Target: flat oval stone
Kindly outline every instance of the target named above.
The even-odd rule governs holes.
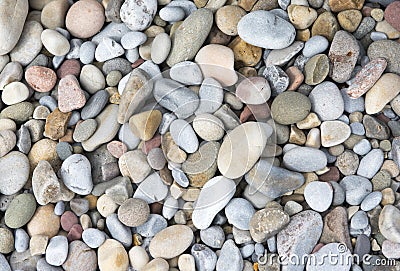
[[[56,73],[51,69],[46,67],[38,66],[31,66],[26,70],[25,74],[25,78],[28,84],[35,90],[39,92],[47,92],[51,90],[55,86],[57,79]]]
[[[67,38],[66,38],[60,33],[54,30],[50,29],[45,29],[41,34],[41,39],[44,47],[52,54],[56,56],[63,56],[67,54],[69,52],[70,48],[70,44]]]
[[[163,181],[160,176],[159,173],[155,172],[154,173],[148,176],[144,181],[140,183],[133,196],[133,198],[137,198],[141,199],[145,201],[149,204],[159,201],[164,200],[167,196],[168,192],[168,188]]]
[[[82,239],[89,247],[94,248],[98,248],[105,240],[105,236],[104,232],[94,228],[87,228],[89,229],[85,229],[82,234]]]
[[[198,52],[195,58],[195,62],[199,65],[204,77],[206,78],[211,77],[220,82],[222,86],[230,86],[236,83],[238,79],[238,77],[234,69],[234,54],[232,50],[228,47],[222,45],[216,44],[210,44],[201,48]]]
[[[400,83],[400,76],[396,74],[392,73],[384,73],[380,78],[372,87],[367,93],[365,97],[365,109],[368,114],[375,114],[381,111],[385,106],[388,103],[396,97],[400,93],[400,89],[397,87]]]
[[[300,172],[308,172],[317,171],[323,169],[327,164],[327,159],[325,154],[320,150],[314,148],[306,147],[295,147],[285,153],[283,157],[283,161],[285,165],[288,169],[293,170]]]
[[[322,53],[327,49],[329,45],[329,42],[325,37],[317,35],[312,37],[304,44],[303,52],[302,52],[305,57],[312,57],[318,54]]]
[[[245,176],[245,180],[250,186],[249,191],[252,192],[257,191],[268,197],[272,199],[277,198],[281,196],[302,186],[305,180],[303,175],[297,172],[290,171],[286,169],[272,165],[268,160],[264,159],[260,159],[255,165]]]
[[[131,31],[140,31],[144,30],[149,27],[157,11],[157,0],[148,0],[141,2],[136,1],[132,0],[128,0],[123,3],[120,10],[120,15],[121,19]]]
[[[295,215],[291,217],[289,224],[281,231],[277,234],[277,250],[279,255],[283,255],[286,257],[290,257],[290,255],[296,255],[301,258],[311,253],[321,236],[323,227],[323,223],[321,215],[316,212],[311,210],[307,210]],[[285,264],[294,270],[302,270],[305,266],[301,263],[296,265],[285,260]]]
[[[198,135],[203,139],[207,141],[217,141],[221,139],[224,135],[225,132],[223,123],[220,119],[213,115],[205,113],[206,114],[201,114],[196,116],[194,119],[192,124],[193,128],[197,135]]]
[[[149,250],[152,257],[156,258],[161,257],[159,258],[170,259],[180,255],[192,244],[194,237],[193,231],[189,227],[185,225],[173,225],[161,231],[154,236],[154,238],[150,241]]]
[[[203,44],[207,37],[211,29],[213,21],[213,13],[208,9],[202,8],[192,12],[175,31],[172,40],[172,46],[171,51],[166,61],[167,65],[171,67],[180,62],[193,59]]]
[[[171,41],[170,36],[166,33],[159,33],[154,39],[151,45],[151,58],[154,63],[159,64],[163,63],[169,55],[171,47]]]
[[[29,161],[26,155],[17,151],[13,151],[0,158],[0,192],[5,195],[11,195],[16,193],[21,190],[28,180],[30,169]]]
[[[250,232],[252,239],[256,242],[261,243],[266,241],[275,235],[285,227],[289,223],[290,219],[288,214],[278,208],[267,208],[257,211],[252,217],[250,223]]]
[[[180,119],[177,119],[172,122],[170,126],[170,130],[172,138],[173,138],[177,145],[181,147],[182,149],[188,153],[193,153],[197,150],[199,145],[197,137],[192,127],[189,123],[184,120]]]
[[[286,64],[296,55],[302,50],[304,46],[304,42],[300,41],[295,41],[289,46],[285,48],[281,49],[277,49],[271,50],[271,51],[268,55],[265,61],[266,66],[274,65],[281,66],[285,65]]]
[[[15,229],[20,228],[27,224],[31,219],[35,212],[36,208],[36,203],[35,199],[32,194],[20,194],[13,199],[7,209],[5,213],[4,220],[5,218],[5,224],[9,227]]]
[[[235,182],[222,176],[218,176],[211,179],[204,185],[202,190],[201,190],[194,209],[192,216],[193,223],[196,228],[201,229],[205,229],[210,226],[213,220],[217,213],[225,207],[233,196],[236,190],[236,186]]]
[[[4,103],[4,104],[9,105],[16,104],[20,102],[25,101],[29,96],[29,92],[28,87],[24,84],[20,82],[13,82],[5,86],[4,90],[2,92],[1,98]]]
[[[378,172],[382,165],[384,160],[384,154],[382,150],[380,149],[373,149],[361,159],[357,172],[357,175],[359,175],[370,179],[374,177],[377,172]]]
[[[312,106],[312,111],[318,114],[320,120],[324,121],[329,120],[334,120],[338,118],[343,114],[344,110],[344,102],[341,93],[338,88],[334,83],[330,82],[323,82],[315,87],[311,92],[309,96]]]
[[[65,263],[62,266],[65,271],[72,271],[76,270],[93,271],[97,270],[97,256],[95,251],[89,248],[86,244],[81,241],[75,240],[77,241],[72,241],[69,245],[69,249],[67,259]]]
[[[400,243],[400,229],[399,225],[400,219],[400,210],[394,206],[392,205],[385,205],[382,210],[379,216],[379,229],[382,235],[387,239],[395,243]]]
[[[382,199],[382,192],[378,191],[374,191],[364,198],[364,199],[361,204],[361,208],[362,210],[367,212],[372,210],[379,205]],[[374,187],[375,189],[375,184]]]
[[[42,47],[41,35],[43,28],[39,22],[35,21],[29,21],[25,23],[20,39],[14,48],[10,53],[11,61],[15,61],[20,63],[21,65],[25,66],[31,63],[33,60],[39,53]]]
[[[329,72],[329,61],[328,57],[324,54],[317,54],[309,59],[306,63],[304,67],[305,83],[309,85],[316,85],[322,82],[327,76]]]
[[[227,178],[232,178],[232,179],[240,177],[247,173],[254,165],[261,155],[268,138],[272,135],[272,129],[268,124],[256,122],[247,122],[237,127],[227,135],[222,143],[218,154],[218,158],[217,162],[219,171]]]
[[[82,147],[87,151],[93,151],[99,146],[112,140],[118,132],[120,125],[117,121],[118,105],[110,104],[96,117],[96,121],[98,125],[97,129],[93,135],[87,140],[82,142]]]
[[[243,259],[241,252],[232,239],[230,239],[226,241],[221,249],[219,257],[217,262],[216,269],[218,271],[230,270],[235,271],[242,271],[244,266]]]
[[[347,93],[350,97],[355,99],[361,96],[372,88],[381,76],[385,69],[386,69],[387,63],[386,59],[382,58],[377,58],[372,60],[363,67],[356,75],[354,79],[348,88]]]
[[[333,190],[332,186],[328,183],[327,182],[313,181],[306,186],[304,192],[304,196],[307,203],[312,209],[318,212],[323,212],[327,210],[331,205],[333,198]]]
[[[118,219],[125,225],[130,227],[134,227],[139,226],[145,223],[150,213],[150,209],[147,203],[144,201],[140,199],[136,199],[130,198],[132,199],[128,199],[119,207],[118,212]]]
[[[271,114],[275,121],[281,124],[285,124],[286,125],[296,123],[304,119],[309,113],[311,109],[311,104],[310,99],[306,96],[298,92],[291,91],[287,91],[280,94],[276,97],[272,103],[271,108]]]
[[[106,225],[112,237],[120,242],[126,247],[130,247],[132,244],[132,236],[130,232],[130,228],[127,226],[121,223],[121,222],[118,218],[116,213],[110,213],[106,218]]]
[[[249,225],[251,218],[255,212],[255,210],[251,203],[245,199],[241,198],[233,198],[228,204],[225,208],[225,213],[227,217],[229,223],[241,230],[247,230],[249,229]]]
[[[261,77],[250,77],[240,82],[241,83],[237,86],[235,94],[243,103],[250,104],[262,104],[268,101],[271,95],[271,90],[268,82],[265,78]]]
[[[10,0],[1,2],[0,6],[0,10],[2,10],[2,16],[0,16],[0,36],[9,38],[3,39],[0,43],[0,55],[4,55],[8,53],[15,47],[17,43],[20,38],[28,12],[29,8],[29,2],[26,0]]]
[[[345,123],[341,121],[338,121],[334,120],[336,121],[326,121],[322,122],[320,129],[321,131],[321,142],[322,146],[326,147],[330,147],[338,145],[342,143],[347,140],[350,136],[351,134],[351,130],[350,126]]]
[[[79,81],[83,88],[91,94],[95,94],[98,91],[105,88],[105,78],[103,74],[99,68],[95,66],[90,64],[91,65],[85,65],[83,66],[79,77]]]
[[[351,205],[359,205],[362,201],[368,194],[372,192],[372,184],[367,178],[360,176],[352,175],[344,177],[340,182],[340,185],[344,188],[346,196],[346,202]]]
[[[77,125],[74,131],[73,136],[74,141],[79,142],[85,141],[86,140],[91,137],[96,130],[97,126],[97,124],[96,120],[92,119],[87,119]]]
[[[191,90],[185,87],[179,83],[170,79],[163,79],[157,80],[154,84],[154,91],[153,93],[154,97],[159,104],[165,108],[175,113],[178,117],[183,119],[188,117],[194,113],[197,108],[199,104],[199,99],[197,95]]]
[[[133,150],[135,151],[130,151],[123,154],[118,161],[120,170],[123,176],[129,176],[134,183],[139,183],[143,181],[150,173],[151,169],[147,162],[147,158],[143,152],[139,150]]]
[[[88,159],[84,156],[80,154],[75,154],[68,157],[63,163],[61,167],[61,176],[64,183],[70,190],[80,195],[88,195],[92,191],[93,187],[92,177],[91,172],[91,165]]]
[[[52,238],[51,238],[46,249],[46,255],[45,253],[46,262],[54,266],[61,266],[65,261],[67,257],[68,253],[68,241],[66,237],[64,236],[56,236]]]
[[[179,63],[178,63],[171,67],[170,71],[170,77],[174,80],[186,85],[197,85],[201,84],[203,80],[203,76],[202,72],[200,68],[196,63],[189,61],[184,61]]]
[[[241,18],[237,27],[239,36],[246,42],[253,45],[267,49],[282,49],[287,47],[294,41],[296,33],[295,29],[292,24],[268,11],[262,10],[254,11]]]

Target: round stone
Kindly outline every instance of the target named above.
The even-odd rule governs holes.
[[[194,236],[192,230],[188,226],[182,225],[175,225],[168,227],[155,235],[153,239],[150,242],[149,250],[152,257],[156,258],[160,257],[166,259],[170,259],[180,255],[190,246],[193,240]],[[174,245],[167,245],[172,244]]]
[[[350,126],[345,123],[341,121],[326,121],[322,122],[320,130],[321,130],[321,142],[322,146],[326,147],[330,147],[338,145],[344,142],[349,138],[351,134],[351,130]]]
[[[225,208],[225,213],[227,217],[229,223],[241,230],[249,230],[249,227],[250,221],[255,212],[255,210],[251,203],[245,199],[241,198],[233,198],[228,204]]]
[[[65,185],[72,191],[80,195],[86,195],[90,193],[93,189],[93,185],[91,171],[91,165],[88,159],[84,156],[80,154],[75,154],[68,157],[63,163],[61,169],[61,177]]]
[[[176,119],[178,120],[175,120],[171,123],[170,128],[171,136],[178,146],[188,153],[193,153],[198,149],[199,143],[195,133],[192,127],[189,123],[184,120],[180,119]]]
[[[384,13],[384,17],[387,22],[397,30],[400,31],[400,18],[399,14],[400,10],[400,4],[396,2],[393,2],[387,6]]]
[[[240,82],[236,89],[236,95],[243,103],[250,104],[262,104],[268,101],[271,95],[271,90],[268,82],[265,78],[261,77],[250,77]]]
[[[168,56],[170,52],[171,46],[171,41],[170,36],[166,33],[159,33],[154,39],[151,45],[151,58],[154,63],[159,64],[160,64],[165,61]]]
[[[372,210],[379,205],[382,199],[382,194],[380,191],[376,191],[369,194],[369,195],[365,197],[361,204],[361,208],[362,210],[367,212]],[[374,187],[375,189],[375,186]]]
[[[318,212],[323,212],[327,210],[331,205],[333,198],[333,190],[332,186],[328,183],[327,182],[313,181],[306,186],[304,192],[304,196],[307,203],[312,209]]]
[[[16,104],[20,102],[25,101],[29,96],[29,91],[26,85],[20,82],[12,82],[4,87],[4,89],[2,92],[1,98],[4,104],[9,105]]]
[[[306,118],[310,112],[311,108],[311,104],[310,99],[306,96],[298,92],[287,91],[280,94],[276,97],[272,103],[271,108],[271,114],[276,122],[286,125],[296,123]]]
[[[50,238],[54,236],[59,232],[60,226],[60,217],[54,214],[54,204],[46,204],[48,205],[38,207],[35,213],[27,225],[27,231],[30,236],[40,235],[44,235]]]
[[[65,271],[74,271],[78,270],[87,271],[97,271],[97,259],[96,252],[88,247],[86,244],[81,241],[76,240],[69,244],[69,249],[67,259],[62,266]]]
[[[70,7],[66,16],[65,21],[66,27],[70,33],[74,36],[78,38],[88,38],[94,36],[102,27],[105,21],[104,9],[102,5],[97,1],[93,0],[87,1],[80,1],[76,2]]]
[[[315,87],[311,92],[309,96],[312,106],[312,110],[318,115],[320,120],[324,121],[329,120],[334,120],[338,118],[343,114],[344,110],[344,102],[341,93],[338,88],[334,83],[330,82],[323,82]]]
[[[44,47],[52,54],[56,56],[63,56],[67,54],[69,52],[70,48],[70,44],[67,38],[66,38],[60,33],[54,30],[50,29],[46,29],[42,32],[41,36],[41,40],[42,42]]]
[[[157,11],[157,0],[147,0],[140,2],[133,0],[128,0],[123,3],[120,10],[120,15],[121,19],[126,25],[130,30],[137,31],[142,31],[149,27]]]
[[[52,238],[51,238],[48,245],[46,249],[46,255],[45,253],[46,262],[54,266],[61,266],[65,261],[67,257],[68,253],[68,241],[66,237],[64,236],[56,236]]]
[[[192,123],[194,131],[203,139],[207,141],[217,141],[221,139],[224,135],[224,126],[222,121],[218,118],[211,114],[205,113],[196,116]]]
[[[96,130],[97,126],[97,123],[95,119],[87,119],[77,125],[74,131],[73,136],[74,141],[78,142],[82,142],[88,139],[93,135]]]
[[[219,249],[220,248],[221,248],[224,242],[225,238],[225,234],[223,230],[220,226],[212,226],[207,228],[200,231],[200,237],[202,242],[208,246]]]
[[[232,5],[229,5],[219,8],[215,14],[215,20],[216,24],[221,31],[226,34],[231,36],[235,36],[238,34],[237,29],[237,25],[241,18],[246,15],[246,11],[241,8],[242,7]]]
[[[13,151],[0,158],[0,192],[5,195],[11,195],[16,193],[21,190],[28,180],[30,169],[29,161],[25,154],[15,151]]]
[[[130,249],[128,254],[131,266],[135,269],[138,270],[142,270],[145,265],[149,262],[149,258],[148,254],[145,249],[140,246],[135,246]]]
[[[136,227],[141,225],[145,223],[147,220],[150,213],[150,209],[147,203],[144,200],[132,198],[127,200],[119,207],[118,212],[118,219],[125,225],[131,227]]]
[[[125,249],[121,243],[113,239],[107,239],[98,249],[98,262],[100,270],[106,270],[125,271],[128,269],[129,261],[128,254]]]

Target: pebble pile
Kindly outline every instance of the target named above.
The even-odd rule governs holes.
[[[0,270],[49,271],[271,271],[275,270],[292,271],[400,271],[400,1],[385,0],[90,0],[5,0],[0,2]],[[338,265],[327,260],[326,254],[367,256],[368,262],[342,262]],[[295,255],[300,259],[312,253],[320,266],[307,262],[277,262]]]

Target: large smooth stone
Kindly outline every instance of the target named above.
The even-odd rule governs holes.
[[[379,229],[383,236],[389,240],[395,243],[400,243],[400,210],[394,206],[392,205],[386,205],[382,210],[379,216]]]
[[[239,37],[249,44],[267,49],[282,49],[287,47],[294,41],[296,33],[295,29],[292,24],[268,11],[258,10],[250,13],[241,18],[237,26]]]
[[[365,109],[368,114],[375,114],[381,111],[385,106],[388,103],[396,97],[400,92],[400,87],[399,89],[400,81],[400,76],[396,74],[392,73],[385,73],[381,77],[366,94],[365,99]]]
[[[85,151],[93,151],[101,145],[110,141],[114,138],[118,131],[120,125],[117,121],[118,109],[118,105],[114,104],[110,104],[104,109],[100,115],[96,117],[96,120],[98,125],[96,130],[94,134],[87,140],[82,142],[82,146]]]
[[[336,265],[334,261],[325,260],[326,255],[337,255],[338,259],[349,259],[353,256],[348,248],[344,244],[340,243],[330,243],[325,245],[315,253],[313,253],[313,259],[307,262],[306,271],[318,271],[322,270],[335,271],[349,271],[353,262],[345,260],[341,263]]]
[[[254,165],[260,157],[266,145],[267,140],[271,135],[273,131],[272,127],[265,123],[257,122],[247,122],[240,125],[226,135],[218,154],[218,158],[217,162],[219,171],[226,177],[234,179],[242,176],[248,172]]]
[[[88,195],[92,191],[93,187],[92,177],[91,170],[91,165],[88,159],[84,156],[80,154],[74,154],[65,159],[61,167],[61,177],[65,185],[72,191],[80,195]]]
[[[21,35],[28,12],[29,7],[28,0],[5,0],[0,2],[0,37],[2,37],[0,40],[0,55],[4,55],[10,52],[16,45]]]
[[[28,180],[30,169],[29,161],[26,155],[20,152],[14,151],[0,158],[0,193],[6,195],[12,195],[21,190]]]
[[[196,202],[192,216],[192,220],[195,227],[199,229],[205,229],[209,227],[217,213],[223,209],[228,203],[233,196],[236,190],[236,186],[235,182],[222,176],[216,176],[208,181],[203,187]]]
[[[193,231],[188,226],[184,225],[173,225],[161,231],[154,236],[150,243],[149,249],[150,253],[153,258],[158,258],[171,259],[180,255],[192,244],[194,237]]]
[[[283,158],[283,162],[288,169],[300,172],[308,172],[317,171],[323,169],[327,164],[327,158],[325,154],[320,150],[314,148],[306,147],[295,147],[284,154]]]

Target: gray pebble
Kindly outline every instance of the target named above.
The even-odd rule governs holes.
[[[78,111],[72,111],[71,114],[72,112],[70,119],[68,123],[68,127],[70,127],[74,126],[79,122],[77,121],[81,120],[80,112]],[[85,94],[87,94],[86,91]],[[87,96],[89,95],[84,95]]]
[[[59,158],[63,161],[69,157],[73,154],[73,149],[71,145],[67,142],[58,142],[56,146],[56,151]]]
[[[241,230],[233,226],[232,229],[233,238],[234,238],[236,244],[243,244],[247,243],[252,242],[252,238],[250,232],[251,231],[247,231]],[[221,245],[221,247],[223,243],[222,241]]]
[[[173,218],[178,210],[179,206],[179,201],[171,196],[169,196],[164,202],[162,210],[162,216],[168,220],[169,220]]]
[[[356,39],[360,39],[362,38],[374,29],[376,23],[374,19],[371,17],[364,17],[357,29],[353,34]]]
[[[342,186],[336,182],[332,181],[329,183],[332,185],[333,189],[333,196],[332,205],[334,206],[338,206],[342,204],[345,200],[345,192]]]
[[[59,235],[61,236],[56,236],[51,238],[46,249],[46,253],[45,256],[46,262],[54,266],[61,266],[65,261],[67,257],[68,253],[68,242],[67,237],[63,236]]]
[[[358,170],[357,171],[357,175],[359,175],[367,178],[371,178],[378,172],[382,165],[384,160],[384,155],[382,150],[380,149],[373,149],[366,155],[361,159]]]
[[[379,32],[373,31],[370,33],[370,37],[372,41],[385,40],[389,39],[388,38],[386,34],[382,32]]]
[[[220,248],[221,248],[225,240],[225,234],[223,230],[220,226],[212,226],[207,228],[200,231],[200,237],[202,242],[208,246],[219,249]]]
[[[71,39],[70,42],[70,50],[68,54],[66,56],[67,59],[76,59],[80,58],[80,48],[82,44],[82,40],[78,39]]]
[[[170,78],[181,83],[185,85],[199,85],[201,84],[203,80],[203,76],[199,66],[195,63],[190,61],[186,61],[178,63],[171,67],[170,72]]]
[[[37,263],[36,267],[36,271],[63,271],[64,269],[62,267],[50,265],[50,264],[46,262],[45,258],[40,258]]]
[[[16,132],[17,140],[16,145],[19,151],[25,154],[28,154],[31,148],[32,143],[31,142],[31,136],[29,131],[27,127],[23,125],[21,125],[20,129]]]
[[[323,82],[315,87],[311,92],[309,96],[312,106],[312,111],[319,115],[320,120],[324,121],[329,120],[334,120],[338,118],[343,114],[344,110],[344,104],[342,96],[338,88],[334,83],[330,82]]]
[[[255,249],[254,247],[256,255],[263,255],[265,253],[265,249],[263,244],[261,243],[256,243],[255,245]]]
[[[172,176],[175,182],[176,181],[180,186],[185,188],[189,186],[189,180],[185,173],[181,170],[177,168],[173,168],[172,171]]]
[[[121,126],[119,131],[118,134],[118,139],[124,143],[128,148],[128,150],[132,150],[136,148],[139,144],[140,142],[140,138],[133,134],[132,130],[130,128],[128,123],[126,123]]]
[[[123,76],[124,76],[131,72],[132,70],[131,63],[127,60],[123,58],[116,58],[108,60],[104,63],[102,69],[104,74],[107,74],[111,72],[112,71],[117,70],[121,72]]]
[[[88,212],[89,210],[89,202],[87,199],[83,198],[74,198],[70,201],[70,205],[71,211],[72,211],[79,217]]]
[[[351,220],[350,227],[355,230],[364,229],[368,226],[369,223],[367,214],[363,211],[358,211],[352,216]]]
[[[204,245],[200,244],[194,244],[191,249],[191,255],[194,257],[197,271],[209,271],[214,270],[217,262],[217,256],[214,251],[213,251],[208,247]]]
[[[375,207],[379,206],[380,203],[382,199],[382,194],[380,191],[376,191],[369,194],[369,195],[365,197],[363,201],[361,203],[361,209],[366,212],[373,210]]]
[[[365,155],[370,152],[371,148],[371,146],[370,142],[366,139],[362,139],[354,145],[353,150],[356,154],[361,155]]]
[[[253,244],[248,244],[240,248],[240,252],[241,252],[243,258],[247,258],[251,256],[254,252],[255,248],[255,245]]]
[[[242,271],[243,269],[243,259],[241,253],[239,249],[235,244],[233,240],[227,240],[221,249],[219,257],[217,261],[216,270],[219,271],[231,270],[232,271]]]
[[[126,50],[125,52],[125,56],[127,60],[131,63],[132,63],[136,62],[139,58],[140,57],[138,48],[134,48],[132,49]]]
[[[153,61],[149,60],[147,60],[142,64],[140,65],[140,69],[141,69],[146,73],[148,74],[150,78],[154,81],[155,80],[161,79],[163,78],[159,65],[155,64]]]
[[[223,100],[224,94],[221,84],[213,78],[205,78],[201,85],[199,92],[200,103],[195,113],[197,115],[204,113],[208,113],[212,114],[218,110],[221,106]]]
[[[315,55],[322,53],[327,49],[329,45],[329,42],[325,37],[317,35],[311,38],[305,43],[303,51],[303,55],[306,57],[312,57]]]
[[[100,62],[103,62],[120,56],[124,54],[124,50],[121,45],[117,43],[117,42],[110,38],[103,38],[103,39],[98,45],[95,51],[95,59]]]
[[[146,42],[147,38],[146,34],[142,33],[144,32],[134,31],[130,31],[123,35],[121,39],[121,44],[124,49],[128,50],[133,49],[141,45]]]
[[[52,63],[54,68],[57,69],[60,67],[63,62],[65,58],[65,55],[61,56],[54,56],[52,59]]]
[[[153,169],[158,170],[160,170],[165,167],[166,161],[162,148],[154,148],[150,150],[147,156],[147,160],[149,164]]]
[[[287,74],[279,67],[274,65],[270,66],[267,66],[264,71],[263,75],[268,81],[270,85],[272,92],[272,96],[276,96],[286,90],[289,84],[289,78]]]
[[[176,115],[172,113],[164,113],[162,117],[162,120],[159,127],[159,132],[162,136],[163,135],[167,132],[168,132],[170,125],[175,119],[177,119]]]
[[[178,146],[182,148],[185,152],[189,153],[193,153],[197,151],[199,144],[197,137],[192,127],[189,123],[182,119],[177,119],[172,122],[170,126],[170,132],[173,139]]]
[[[129,32],[130,31],[126,25],[127,24],[121,23],[117,23],[111,22],[105,27],[97,34],[92,38],[92,42],[99,44],[103,39],[104,38],[109,38],[119,43],[121,40],[122,36]]]
[[[368,194],[372,192],[372,183],[366,178],[360,176],[352,175],[344,177],[341,182],[340,180],[340,185],[344,188],[346,196],[346,202],[351,205],[359,205],[362,201]]]
[[[275,49],[270,52],[265,60],[265,63],[267,67],[273,65],[281,66],[285,65],[296,55],[302,50],[304,46],[304,42],[298,41],[296,41],[287,47],[282,49]]]
[[[135,228],[135,231],[139,234],[144,237],[152,237],[156,235],[157,233],[161,231],[167,227],[167,221],[165,218],[160,215],[156,214],[150,214],[148,219],[147,222]]]
[[[57,107],[58,105],[56,100],[51,96],[45,96],[41,98],[40,97],[39,104],[45,106],[51,110],[49,111],[54,111]]]
[[[87,41],[83,43],[80,48],[79,55],[80,61],[84,64],[91,64],[93,61],[95,57],[95,53],[96,47],[97,46],[94,42],[90,41]]]
[[[73,136],[74,141],[79,142],[85,141],[86,140],[92,136],[96,130],[97,126],[97,121],[94,119],[86,119],[77,126],[74,131]]]
[[[159,11],[159,15],[162,20],[169,22],[174,22],[181,21],[185,16],[185,12],[181,7],[175,6],[166,6]]]
[[[312,182],[311,182],[305,187],[304,194],[305,199],[309,206],[314,210],[319,212],[323,212],[327,210],[330,206],[332,202],[333,198],[333,191],[332,186],[328,183],[326,182],[314,181]]]
[[[109,231],[112,237],[120,242],[126,247],[130,247],[132,244],[132,236],[130,228],[124,225],[119,221],[116,213],[114,213],[106,217],[106,224]]]
[[[365,254],[369,254],[371,249],[371,243],[369,237],[363,234],[362,234],[358,236],[356,242],[354,249],[354,254],[358,255],[360,258],[361,259],[363,258]]]
[[[185,17],[187,17],[192,13],[197,10],[197,8],[195,4],[193,2],[189,1],[179,2],[181,1],[172,1],[166,6],[169,7],[179,7],[184,10],[185,14]]]
[[[27,234],[25,230],[20,228],[15,230],[15,250],[18,252],[22,252],[26,251],[29,247],[29,243],[30,239],[29,235]],[[2,268],[1,270],[3,270]]]
[[[310,172],[320,170],[327,165],[327,159],[325,154],[320,150],[314,148],[304,147],[296,147],[285,153],[283,157],[283,162],[288,169],[297,171],[302,172]]]
[[[109,97],[109,93],[105,90],[100,90],[95,93],[86,103],[81,112],[81,118],[84,120],[95,118],[97,116],[98,116],[108,102]]]
[[[71,191],[76,193],[80,195],[87,195],[92,191],[93,187],[92,177],[91,170],[91,164],[88,159],[84,156],[80,154],[75,154],[68,157],[63,163],[61,169],[61,177],[64,183]]]
[[[104,232],[94,228],[89,228],[85,230],[84,230],[82,234],[82,239],[89,247],[93,248],[97,248],[99,247],[104,243],[105,239],[106,236],[105,236]]]
[[[55,206],[54,211],[54,212],[57,216],[61,216],[64,213],[65,209],[65,203],[62,201],[58,201]]]
[[[360,135],[364,135],[365,134],[365,130],[363,124],[359,122],[353,122],[355,123],[351,123],[350,126],[352,134]]]
[[[249,223],[255,212],[255,210],[251,203],[245,199],[241,198],[233,198],[228,204],[225,208],[225,213],[227,217],[229,223],[241,230],[249,230]]]

